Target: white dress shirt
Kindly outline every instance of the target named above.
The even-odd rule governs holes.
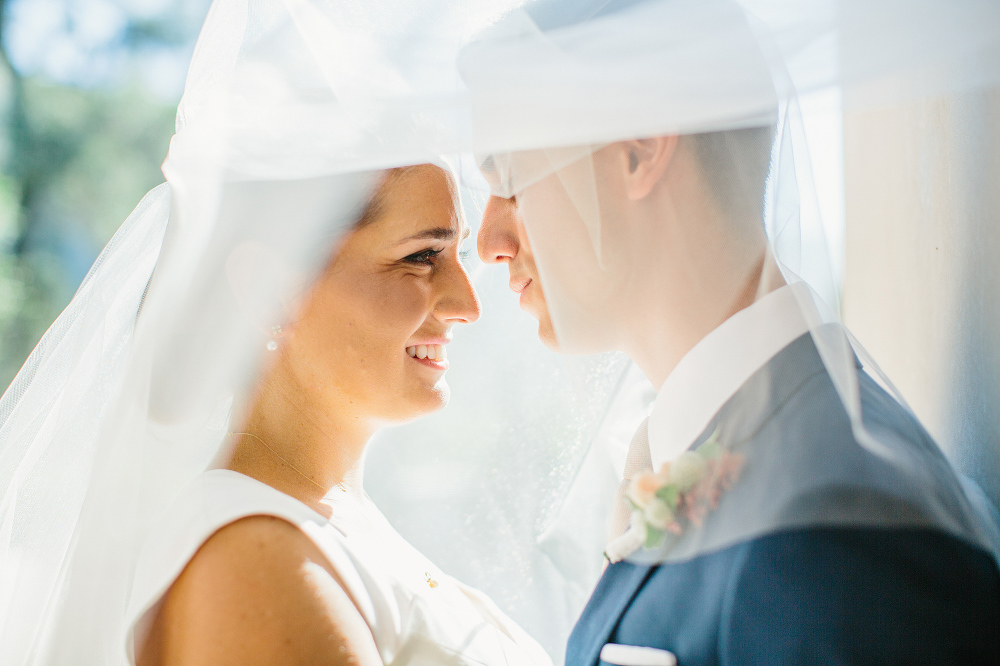
[[[799,282],[777,289],[729,318],[694,346],[680,361],[659,390],[647,423],[650,470],[658,470],[664,462],[673,461],[691,446],[723,406],[753,374],[798,337],[826,321],[820,314],[821,308],[806,283]],[[643,538],[637,531],[630,529],[609,542],[604,553],[610,562],[617,562],[641,547]],[[623,513],[624,501],[620,499],[615,508],[616,513]],[[642,445],[641,437],[635,436],[631,446]],[[644,458],[630,447],[629,457]],[[619,516],[616,523],[625,523]]]
[[[799,282],[775,290],[729,318],[694,346],[681,360],[660,388],[648,422],[648,434],[652,466],[655,471],[665,462],[672,461],[691,446],[721,408],[753,374],[785,347],[810,329],[810,321],[819,320],[812,293],[805,283]]]

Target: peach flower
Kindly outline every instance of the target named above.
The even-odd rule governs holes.
[[[662,479],[657,475],[650,471],[643,471],[633,478],[627,490],[626,495],[636,507],[643,508],[655,497],[656,492],[662,484]]]

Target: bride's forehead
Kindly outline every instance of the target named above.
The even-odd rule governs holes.
[[[454,195],[456,190],[454,179],[452,173],[436,164],[425,163],[415,165],[395,168],[387,171],[383,186],[390,188],[415,188],[432,187],[440,191]]]
[[[383,184],[381,208],[382,217],[394,227],[401,229],[410,229],[431,226],[438,227],[444,225],[452,227],[454,233],[464,233],[464,218],[454,182],[450,174],[439,167],[430,164],[411,167],[388,176]]]

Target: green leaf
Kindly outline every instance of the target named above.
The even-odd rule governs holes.
[[[679,489],[676,484],[666,484],[656,491],[656,496],[665,502],[672,510],[676,509],[680,494]]]

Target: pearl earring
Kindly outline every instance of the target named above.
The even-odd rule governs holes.
[[[266,343],[266,347],[268,351],[275,351],[278,345],[275,339],[271,339]],[[271,335],[275,338],[281,335],[282,329],[280,325],[274,325],[271,330]]]

